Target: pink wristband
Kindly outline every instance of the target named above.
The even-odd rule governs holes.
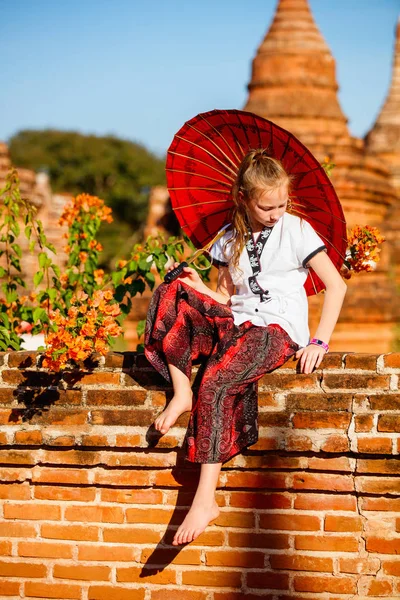
[[[324,342],[323,341],[316,338],[312,338],[309,343],[310,344],[318,345],[319,346],[323,347],[326,352],[330,351],[329,350],[329,345]]]

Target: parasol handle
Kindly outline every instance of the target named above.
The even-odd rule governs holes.
[[[169,284],[170,283],[180,276],[184,269],[184,268],[188,266],[188,262],[185,261],[181,263],[177,267],[167,273],[166,274],[164,278],[164,282]]]

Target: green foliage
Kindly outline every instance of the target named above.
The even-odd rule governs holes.
[[[9,151],[14,164],[35,170],[44,169],[48,171],[53,190],[68,192],[72,194],[87,193],[102,198],[121,221],[129,223],[133,230],[142,224],[147,214],[148,192],[150,187],[159,184],[165,184],[164,160],[157,157],[139,144],[112,136],[84,135],[76,132],[49,130],[23,130],[13,136],[9,142]]]

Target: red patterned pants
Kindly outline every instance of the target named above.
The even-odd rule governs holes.
[[[298,350],[298,346],[280,325],[256,326],[247,321],[239,326],[235,326],[231,309],[177,280],[170,284],[161,284],[152,296],[147,317],[145,336],[145,353],[148,360],[167,380],[171,381],[167,363],[174,365],[190,378],[193,361],[201,361],[193,387],[194,402],[184,443],[186,459],[193,462],[206,463],[225,462],[244,448],[253,444],[258,440],[258,422],[257,381],[262,375],[279,367]]]

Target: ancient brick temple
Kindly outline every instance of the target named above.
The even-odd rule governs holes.
[[[338,88],[334,58],[313,19],[308,0],[279,0],[273,21],[253,60],[248,99],[244,109],[258,114],[290,130],[306,144],[321,162],[327,155],[336,166],[331,177],[343,207],[348,225],[365,224],[377,226],[389,237],[376,272],[355,276],[349,283],[349,289],[339,321],[332,338],[331,346],[337,349],[348,349],[354,351],[377,348],[382,351],[391,349],[395,335],[395,325],[398,315],[395,285],[389,275],[390,246],[394,237],[396,225],[389,231],[387,220],[389,214],[399,202],[392,184],[396,169],[400,170],[400,147],[399,136],[393,135],[389,151],[391,163],[382,149],[382,137],[387,141],[390,124],[396,121],[400,130],[400,58],[396,58],[393,87],[387,102],[375,127],[381,134],[371,132],[367,147],[362,140],[351,136],[337,96]],[[311,321],[316,321],[323,297],[311,298]]]

